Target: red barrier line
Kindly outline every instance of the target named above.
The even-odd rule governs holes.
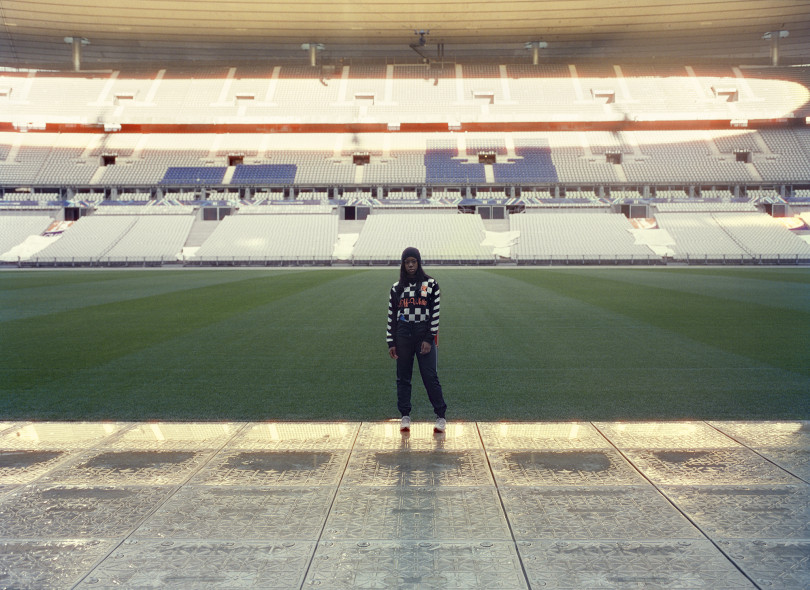
[[[679,130],[704,130],[742,128],[728,119],[692,121],[683,120],[669,121],[519,122],[469,122],[450,129],[447,123],[401,123],[398,130],[390,130],[386,123],[318,124],[312,123],[286,124],[122,124],[118,133],[136,133],[140,134],[163,133],[207,134],[228,133],[349,133],[423,133],[468,131],[477,132],[604,131]],[[26,133],[109,133],[103,126],[59,123],[47,123],[44,129],[28,129]],[[805,119],[765,119],[761,120],[748,120],[745,128],[753,129],[770,128],[780,128],[806,125]],[[0,122],[0,132],[21,132],[10,122]]]

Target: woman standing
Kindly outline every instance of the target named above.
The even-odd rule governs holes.
[[[419,249],[408,247],[402,252],[399,282],[394,283],[391,289],[388,309],[387,340],[390,355],[396,362],[397,404],[401,417],[401,431],[406,432],[410,430],[411,394],[411,382],[414,355],[416,356],[422,380],[437,417],[434,432],[441,433],[446,429],[445,411],[446,407],[437,373],[437,341],[439,322],[440,292],[438,283],[423,271]]]

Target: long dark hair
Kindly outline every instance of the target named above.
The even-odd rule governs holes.
[[[397,291],[400,296],[404,289],[410,282],[411,282],[405,269],[404,261],[401,262],[399,280],[397,287]],[[418,261],[417,270],[415,274],[414,280],[421,283],[433,277],[431,277],[424,272],[421,261]]]

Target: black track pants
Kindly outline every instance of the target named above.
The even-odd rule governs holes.
[[[395,343],[398,357],[396,362],[397,404],[401,415],[410,415],[411,409],[411,401],[413,361],[416,356],[422,380],[435,413],[437,417],[444,418],[447,406],[444,400],[442,391],[437,372],[437,347],[432,341],[430,353],[424,355],[420,353],[421,346],[425,336],[428,332],[429,328],[427,323],[413,323],[398,321]]]

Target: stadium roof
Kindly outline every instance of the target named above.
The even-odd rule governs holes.
[[[321,60],[353,59],[420,59],[409,45],[419,43],[418,31],[428,31],[424,48],[417,48],[433,59],[443,48],[446,59],[527,59],[526,42],[545,41],[549,46],[541,50],[542,59],[608,59],[665,60],[714,58],[764,63],[769,60],[770,42],[762,38],[766,32],[789,30],[789,36],[780,40],[779,54],[785,63],[800,63],[810,54],[810,3],[806,0],[465,0],[291,0],[274,2],[259,0],[0,0],[0,65],[13,67],[40,64],[71,65],[71,48],[65,42],[66,37],[88,39],[82,53],[83,64],[97,66],[145,62],[182,63],[232,62],[237,63],[284,59],[308,60],[303,44],[322,44]]]

